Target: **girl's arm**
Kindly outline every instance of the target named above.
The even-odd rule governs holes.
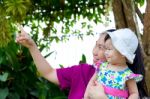
[[[131,79],[126,82],[126,83],[129,90],[129,98],[127,99],[139,99],[139,95],[137,85],[135,80]]]
[[[37,69],[42,76],[51,82],[57,84],[59,84],[58,78],[57,77],[56,70],[52,68],[48,62],[46,60],[41,54],[38,48],[35,43],[28,34],[24,31],[23,27],[19,26],[19,27],[21,31],[21,33],[17,36],[16,40],[18,44],[19,43],[24,46],[28,48],[33,58],[35,64],[37,68]]]

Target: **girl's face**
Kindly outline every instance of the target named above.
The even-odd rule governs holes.
[[[106,59],[104,54],[105,50],[104,43],[104,39],[106,35],[107,34],[101,34],[101,35],[98,40],[97,40],[94,48],[93,49],[93,63],[95,63],[99,61],[100,60],[105,61]]]
[[[106,47],[105,55],[106,59],[110,64],[114,65],[121,64],[123,61],[124,63],[125,57],[124,56],[120,54],[121,53],[117,51],[113,45],[111,39],[108,39],[105,43],[105,49]]]

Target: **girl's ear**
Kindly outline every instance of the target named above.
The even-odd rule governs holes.
[[[129,63],[128,59],[123,55],[121,56],[124,58],[125,58],[126,63]]]
[[[126,58],[123,54],[122,57]]]

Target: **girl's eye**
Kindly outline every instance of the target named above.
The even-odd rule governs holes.
[[[110,48],[105,48],[108,50],[113,50]]]
[[[102,49],[102,46],[99,46],[100,49]]]

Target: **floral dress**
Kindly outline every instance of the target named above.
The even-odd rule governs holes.
[[[134,79],[137,82],[142,80],[143,76],[139,74],[134,74],[128,67],[125,69],[121,71],[117,71],[109,70],[107,68],[108,64],[107,62],[103,62],[97,69],[97,78],[98,82],[99,82],[103,85],[105,92],[107,95],[109,99],[127,99],[129,95],[128,94],[128,90],[126,86],[126,81],[130,79]]]

